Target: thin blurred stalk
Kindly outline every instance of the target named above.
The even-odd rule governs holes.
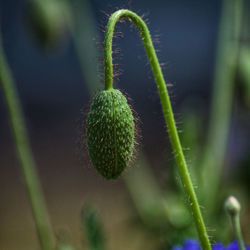
[[[143,152],[140,152],[136,161],[131,168],[128,172],[123,175],[123,179],[125,183],[131,198],[138,213],[140,217],[145,224],[150,227],[161,227],[169,221],[168,210],[165,198],[161,192],[155,178],[152,173],[149,165]]]
[[[34,160],[29,142],[24,120],[23,111],[22,113],[21,105],[11,72],[7,63],[4,53],[1,36],[0,39],[0,82],[7,107],[11,126],[20,163],[24,177],[26,186],[28,193],[33,214],[40,243],[42,250],[53,250],[53,238],[50,224],[48,216],[37,173]]]
[[[179,198],[179,194],[168,190],[167,194],[160,189],[155,177],[154,176],[144,153],[140,152],[136,161],[131,167],[126,174],[123,175],[123,178],[126,185],[131,198],[133,202],[138,214],[145,225],[154,230],[161,233],[165,234],[168,229],[172,227],[179,228],[185,227],[189,224],[190,220],[189,221],[188,211],[186,207]]]
[[[238,245],[239,249],[242,250],[246,250],[246,249],[242,235],[240,223],[240,214],[241,206],[239,202],[234,196],[229,196],[225,203],[225,209],[228,214],[230,217],[232,224],[235,238],[236,238]]]
[[[250,108],[250,47],[249,47],[247,45],[241,46],[240,51],[239,64],[239,68],[238,66],[241,82],[243,89],[244,93],[243,94],[243,100],[247,106],[248,107]]]
[[[98,55],[98,51],[95,44],[94,39],[99,39],[95,28],[96,26],[94,20],[93,14],[91,8],[89,0],[69,0],[72,9],[73,19],[72,36],[75,47],[80,64],[82,75],[84,79],[88,89],[89,94],[92,95],[95,91],[101,87],[100,81],[98,78],[97,67],[97,63],[96,63]]]
[[[215,199],[219,187],[221,174],[225,159],[230,123],[233,99],[233,93],[239,49],[239,40],[241,29],[243,5],[243,0],[223,0],[222,9],[222,13],[219,30],[218,37],[217,53],[215,67],[215,73],[213,85],[214,86],[212,98],[212,103],[210,113],[210,121],[207,142],[205,147],[204,156],[201,168],[201,173],[202,177],[200,187],[202,185],[204,204],[212,215],[213,212]]]

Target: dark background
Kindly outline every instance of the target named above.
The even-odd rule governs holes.
[[[70,231],[73,242],[78,246],[81,238],[79,216],[82,204],[88,199],[95,204],[105,223],[111,249],[148,249],[152,249],[150,237],[131,227],[125,223],[132,213],[130,201],[122,180],[108,182],[102,179],[91,166],[87,158],[82,156],[82,146],[85,142],[79,140],[84,124],[84,119],[90,100],[71,38],[67,37],[60,46],[47,52],[38,46],[25,21],[25,0],[0,0],[0,20],[5,52],[14,76],[22,104],[33,150],[38,167],[49,211],[55,231],[62,228]],[[153,37],[159,37],[160,44],[156,44],[160,61],[166,63],[163,70],[167,81],[174,85],[169,89],[177,120],[181,121],[185,107],[187,107],[199,112],[201,120],[206,124],[210,102],[216,47],[218,25],[220,13],[220,1],[140,1],[97,1],[90,1],[96,25],[98,40],[102,41],[104,34],[100,31],[105,24],[103,11],[110,14],[119,7],[128,7],[140,14],[147,13],[149,27]],[[116,86],[126,92],[132,99],[133,106],[140,118],[141,143],[154,170],[156,175],[160,175],[163,160],[172,156],[163,120],[157,91],[139,35],[127,25],[118,24],[125,37],[116,41],[116,45],[121,48],[123,57],[117,61],[124,72]],[[0,222],[0,249],[19,250],[39,249],[22,175],[15,152],[15,148],[11,135],[4,100],[0,97]],[[232,152],[237,152],[239,147],[245,148],[247,137],[243,135],[243,139],[237,140],[238,144],[234,144]],[[137,235],[128,242],[124,236],[128,236]],[[117,237],[112,237],[115,230]],[[238,135],[237,129],[233,131]],[[103,50],[99,50],[100,56]]]

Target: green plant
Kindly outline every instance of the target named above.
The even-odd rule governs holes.
[[[236,198],[232,196],[228,197],[228,198],[225,203],[225,208],[231,219],[235,237],[237,239],[240,250],[245,250],[245,246],[242,235],[240,225],[240,212],[241,208],[240,204]]]
[[[166,86],[147,26],[139,16],[128,10],[120,10],[113,13],[108,22],[105,40],[105,89],[96,95],[87,120],[87,144],[92,163],[101,174],[108,179],[116,179],[131,161],[134,144],[134,122],[132,112],[126,99],[120,91],[113,88],[112,42],[115,25],[122,18],[127,18],[135,24],[139,30],[154,74],[162,105],[162,109],[167,126],[181,178],[195,223],[203,249],[211,249],[204,223],[194,189],[190,178],[176,126]],[[34,161],[32,156],[24,123],[21,107],[3,51],[0,43],[0,79],[8,108],[11,123],[29,195],[41,245],[43,249],[53,250],[53,238],[41,191],[39,181],[36,173]],[[226,80],[230,80],[230,87],[227,86],[226,97],[230,107],[221,106],[219,113],[224,116],[216,125],[218,130],[223,130],[222,137],[215,138],[223,144],[220,148],[217,159],[221,159],[217,162],[221,167],[226,144],[225,141],[227,136],[232,97],[232,82],[235,73],[236,61],[232,60],[237,58],[239,29],[242,4],[240,0],[236,9],[236,28],[234,40],[223,52],[224,56],[229,47],[233,52],[227,65],[230,69],[224,78],[217,72],[216,79],[222,79],[224,85]],[[90,249],[104,249],[104,240],[100,229],[101,225],[95,212],[87,208],[82,214],[82,224],[85,229]],[[147,187],[151,194],[152,202],[150,203],[155,213],[165,218],[175,218],[168,222],[177,225],[183,225],[175,220],[176,213],[175,208],[170,209],[166,205],[166,200],[161,200],[163,195],[158,193],[157,186],[153,191]],[[233,225],[242,250],[245,248],[240,234],[238,209],[236,215],[228,204],[226,209],[231,213]],[[210,204],[210,199],[215,197],[214,193],[219,183],[219,174],[215,182],[214,189],[205,197],[208,188],[204,188],[200,198],[206,198]],[[125,178],[132,196],[136,193],[134,183],[139,181],[137,177],[132,183],[130,178]],[[56,249],[73,249],[70,243],[61,239]],[[152,183],[150,187],[156,186],[153,179],[148,178],[151,174],[142,173],[146,175],[145,179]],[[211,172],[208,178],[213,179],[211,176],[218,174],[220,170]],[[155,221],[151,218],[146,218],[147,222],[152,225]],[[219,65],[223,65],[224,58],[220,59]],[[208,163],[206,171],[211,171]],[[203,183],[207,184],[206,174]],[[185,211],[180,211],[182,215],[186,216]],[[223,88],[219,88],[219,93],[223,92]],[[143,205],[138,210],[144,211]],[[189,134],[192,139],[196,136]],[[146,200],[141,198],[142,203]],[[159,204],[163,206],[157,208]],[[147,215],[147,210],[143,216]],[[216,131],[215,135],[220,132]],[[212,213],[212,209],[208,211]]]
[[[105,90],[98,93],[93,100],[87,120],[87,141],[88,151],[92,162],[95,167],[105,178],[109,179],[111,178],[116,179],[121,173],[131,160],[134,146],[134,124],[132,112],[127,103],[127,100],[119,90],[111,89],[113,90]]]
[[[209,208],[210,215],[214,213],[216,205],[216,195],[220,184],[223,166],[224,164],[227,146],[233,102],[233,95],[236,71],[238,62],[240,43],[240,39],[242,20],[242,15],[244,4],[244,0],[224,0],[222,3],[222,13],[218,36],[217,55],[215,65],[215,70],[213,88],[213,95],[210,113],[209,125],[207,139],[201,161],[201,167],[199,164],[201,178],[200,181],[201,190],[205,205]],[[213,186],[209,185],[211,181],[213,181]]]
[[[190,177],[180,141],[175,123],[174,117],[170,101],[165,82],[157,56],[154,49],[149,31],[145,23],[138,15],[131,11],[122,9],[115,12],[110,16],[106,30],[104,46],[104,58],[105,80],[105,91],[113,91],[113,74],[112,51],[112,46],[113,34],[116,23],[122,18],[126,18],[135,24],[139,31],[154,75],[160,98],[162,106],[163,113],[174,152],[175,157],[184,189],[186,193],[190,209],[193,216],[199,237],[203,249],[211,249],[208,237],[194,189]],[[106,138],[99,138],[101,139],[95,143],[103,143],[100,141]],[[111,110],[106,110],[106,112],[114,112]],[[97,119],[101,121],[101,116]],[[114,124],[117,121],[113,121]],[[106,158],[106,155],[102,156]]]
[[[32,152],[28,138],[28,133],[27,133],[20,101],[14,83],[11,72],[8,66],[7,61],[5,58],[2,42],[0,36],[0,82],[5,100],[8,109],[8,113],[17,152],[24,177],[26,186],[28,193],[36,227],[42,249],[45,250],[53,250],[53,238],[51,230],[51,227],[40,184]]]

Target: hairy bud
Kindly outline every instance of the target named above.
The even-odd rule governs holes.
[[[89,155],[94,166],[101,175],[108,179],[116,179],[128,165],[132,157],[134,145],[134,121],[132,112],[124,95],[119,90],[114,89],[110,90],[104,90],[98,93],[94,98],[87,119],[87,144]]]

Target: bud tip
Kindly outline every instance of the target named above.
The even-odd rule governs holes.
[[[233,216],[239,213],[241,208],[239,201],[233,196],[229,196],[231,197],[228,197],[225,203],[225,210],[226,210],[228,214]]]

